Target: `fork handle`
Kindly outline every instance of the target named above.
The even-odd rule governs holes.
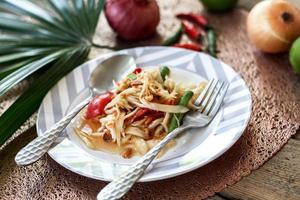
[[[114,200],[119,199],[127,193],[138,179],[142,176],[144,172],[149,165],[158,154],[163,147],[180,133],[185,130],[189,128],[188,126],[181,126],[170,133],[147,153],[137,161],[134,165],[130,166],[130,168],[123,173],[117,178],[103,188],[97,196],[97,200]]]
[[[35,162],[39,159],[46,153],[53,143],[58,137],[60,134],[70,122],[82,109],[82,108],[88,104],[91,98],[92,97],[89,97],[73,109],[64,117],[57,123],[53,125],[50,129],[46,131],[41,135],[36,138],[29,143],[18,152],[15,158],[15,162],[20,166],[27,165]]]

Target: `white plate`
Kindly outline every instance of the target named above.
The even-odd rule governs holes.
[[[218,157],[228,150],[238,139],[241,136],[247,125],[251,114],[251,98],[249,90],[242,78],[229,66],[220,61],[205,54],[177,48],[165,47],[142,47],[119,51],[103,55],[84,64],[74,70],[57,83],[45,97],[39,110],[37,122],[37,131],[39,135],[49,128],[63,117],[69,109],[85,98],[87,94],[87,82],[90,73],[97,64],[106,58],[115,54],[128,54],[134,56],[138,66],[142,67],[157,66],[165,65],[171,68],[171,72],[175,79],[182,82],[192,82],[196,83],[213,78],[230,81],[230,86],[221,109],[210,125],[206,128],[189,130],[176,139],[176,145],[170,149],[160,159],[156,159],[139,181],[148,181],[159,180],[176,176],[191,171],[204,165],[210,162]],[[74,124],[72,122],[63,134],[48,152],[53,159],[69,170],[87,177],[101,180],[110,181],[124,170],[128,168],[138,158],[124,159],[119,155],[88,149],[74,132],[73,129]]]

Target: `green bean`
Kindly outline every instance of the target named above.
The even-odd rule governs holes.
[[[171,36],[165,40],[162,44],[164,46],[170,46],[178,42],[180,39],[183,32],[183,28],[181,25],[180,28]]]
[[[160,73],[163,80],[164,82],[166,77],[168,74],[169,76],[170,70],[168,67],[164,66],[160,68]]]
[[[127,77],[128,77],[132,80],[136,80],[137,78],[137,76],[133,73],[129,74],[128,75]]]
[[[207,36],[208,48],[208,53],[214,57],[216,57],[216,35],[214,30],[213,29],[209,29],[207,32]]]
[[[169,132],[173,131],[175,129],[181,125],[183,117],[184,117],[184,113],[175,113],[177,114],[173,114],[169,127]],[[185,106],[189,105],[188,104],[188,103],[194,94],[192,91],[186,91],[182,97],[181,96],[180,101],[178,105]]]

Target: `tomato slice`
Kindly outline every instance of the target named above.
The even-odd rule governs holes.
[[[88,105],[86,115],[85,113],[85,118],[87,119],[91,119],[103,114],[104,114],[104,109],[107,104],[113,99],[114,94],[110,92],[108,92],[103,94],[102,94],[95,97],[92,100]]]
[[[141,73],[142,71],[142,69],[138,67],[136,68],[135,69],[133,72],[135,74]]]

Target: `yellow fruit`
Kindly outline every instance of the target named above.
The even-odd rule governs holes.
[[[259,49],[264,52],[273,53],[283,52],[288,51],[292,43],[296,38],[300,36],[300,11],[292,4],[286,1],[282,0],[266,0],[257,4],[250,12],[248,16],[247,23],[247,29],[249,38],[252,43]]]

